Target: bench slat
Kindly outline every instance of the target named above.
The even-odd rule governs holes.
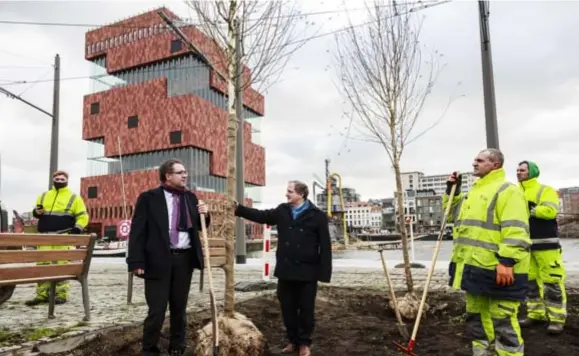
[[[0,233],[0,247],[34,246],[50,246],[57,245],[80,246],[88,246],[91,239],[91,235],[69,235],[47,234],[24,234],[4,233]]]
[[[88,251],[85,249],[78,249],[76,250],[24,250],[26,251],[18,250],[0,250],[0,264],[15,263],[25,263],[43,261],[82,261],[86,258]]]
[[[225,265],[226,259],[226,257],[225,256],[221,256],[213,257],[213,255],[210,259],[211,265],[213,267],[220,267],[224,265]]]
[[[9,280],[32,279],[51,277],[70,276],[77,276],[83,273],[83,263],[71,263],[69,264],[64,264],[58,265],[54,264],[48,265],[37,265],[14,267],[0,268],[0,280],[4,281]]]
[[[210,252],[209,252],[211,257],[224,256],[226,255],[226,251],[225,248],[210,248]]]
[[[221,238],[210,238],[208,239],[209,247],[212,248],[224,248],[225,246],[225,240]]]
[[[71,275],[69,276],[48,277],[38,278],[21,279],[11,280],[0,280],[0,286],[9,285],[27,284],[47,282],[54,282],[68,280],[76,278],[77,277]]]

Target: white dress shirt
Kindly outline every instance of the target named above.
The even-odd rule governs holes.
[[[171,246],[172,248],[185,249],[191,247],[190,241],[190,237],[188,232],[178,231],[178,241],[177,246]],[[169,229],[169,236],[171,235],[172,221],[173,203],[173,199],[174,199],[172,194],[166,191],[164,191],[165,198],[167,206],[168,213]],[[180,199],[185,199],[184,194]]]

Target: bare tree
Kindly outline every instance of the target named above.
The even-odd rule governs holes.
[[[385,150],[394,170],[396,181],[398,216],[402,242],[406,282],[408,294],[413,294],[414,288],[408,250],[408,235],[406,229],[400,163],[405,148],[415,137],[413,133],[425,103],[441,70],[437,52],[430,52],[426,57],[419,40],[422,23],[414,13],[425,5],[407,3],[398,5],[377,0],[367,5],[368,22],[363,26],[351,25],[344,33],[337,36],[337,64],[339,68],[341,89],[353,109],[353,118],[363,129],[372,141],[379,142]]]
[[[228,92],[227,157],[227,195],[232,202],[236,197],[236,138],[238,127],[244,122],[236,114],[236,104],[241,93],[251,93],[254,87],[263,90],[276,82],[290,57],[305,41],[298,39],[297,23],[301,16],[291,2],[285,0],[277,1],[246,1],[230,0],[228,1],[186,1],[199,22],[197,27],[213,40],[214,52],[205,54],[214,69],[227,86]],[[228,208],[228,220],[224,222],[223,234],[226,241],[226,262],[224,269],[226,276],[224,311],[224,317],[220,318],[219,327],[228,329],[222,335],[228,336],[229,340],[223,342],[229,350],[225,354],[260,354],[259,350],[263,348],[263,338],[260,332],[247,318],[235,313],[234,269],[235,259],[235,219],[233,213],[233,203]],[[196,354],[207,354],[212,347],[208,340],[211,333],[207,327],[202,330]],[[235,83],[238,78],[240,85],[236,88]],[[239,63],[243,63],[243,68],[238,67]],[[237,51],[239,42],[241,48]]]

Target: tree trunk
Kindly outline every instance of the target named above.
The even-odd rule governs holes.
[[[235,36],[233,24],[230,24],[229,31],[229,49],[227,53],[228,59],[228,111],[227,134],[227,193],[229,202],[235,200],[236,196],[236,144],[238,123],[238,119],[236,115],[236,93],[234,83],[237,71],[235,59]],[[227,204],[224,226],[226,261],[224,268],[225,276],[225,288],[224,311],[225,316],[233,318],[235,311],[235,292],[234,288],[235,282],[235,218],[233,208],[233,204]]]
[[[400,223],[400,230],[402,245],[404,265],[405,272],[405,276],[407,288],[408,293],[413,293],[413,283],[408,247],[408,235],[406,229],[405,216],[404,209],[403,196],[404,192],[402,187],[401,172],[400,173],[399,159],[394,155],[394,159],[395,161],[393,165],[394,167],[396,183],[397,199],[398,216]]]

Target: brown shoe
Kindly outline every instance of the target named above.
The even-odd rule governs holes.
[[[296,345],[289,343],[291,344],[286,345],[281,351],[282,354],[289,354],[293,353],[297,351]]]
[[[301,345],[299,349],[299,356],[309,356],[311,355],[311,351],[309,346],[303,345]]]

